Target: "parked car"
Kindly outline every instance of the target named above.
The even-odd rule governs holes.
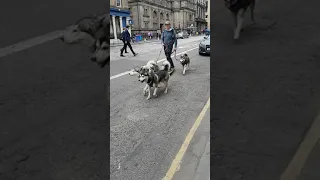
[[[199,53],[200,55],[205,54],[210,54],[210,34],[209,36],[205,36],[203,40],[199,43]]]
[[[176,37],[178,38],[176,39],[180,39],[189,38],[189,34],[185,31],[180,31],[182,32],[177,33]]]

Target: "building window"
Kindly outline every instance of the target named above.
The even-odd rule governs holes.
[[[116,5],[117,7],[121,7],[121,0],[116,0]]]
[[[153,13],[153,17],[154,19],[157,18],[157,14],[155,10]]]
[[[144,9],[144,15],[148,15],[148,9]]]

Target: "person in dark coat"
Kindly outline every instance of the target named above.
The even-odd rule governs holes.
[[[123,44],[123,48],[125,44],[126,43],[123,37],[124,37],[124,35],[126,28],[123,28],[123,32],[121,33],[120,40],[122,40]],[[125,53],[129,53],[127,51],[127,46],[125,49]],[[121,49],[122,49],[122,48],[121,47]]]
[[[123,47],[120,52],[120,56],[122,57],[126,57],[123,55],[123,52],[127,47],[128,46],[135,57],[137,54],[138,53],[135,53],[130,43],[131,39],[130,34],[128,30],[129,26],[128,25],[123,33],[123,39],[125,42],[124,46]]]

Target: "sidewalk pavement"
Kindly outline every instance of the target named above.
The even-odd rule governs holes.
[[[317,143],[313,148],[313,149],[309,155],[305,164],[297,180],[319,180],[320,178],[320,140],[319,138]]]
[[[207,111],[205,116],[197,130],[183,158],[181,163],[180,168],[175,174],[173,180],[210,180],[210,111]]]
[[[199,163],[198,165],[194,179],[195,180],[210,180],[210,137],[209,135],[206,146]]]

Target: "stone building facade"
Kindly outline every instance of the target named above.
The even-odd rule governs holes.
[[[110,39],[112,39],[117,40],[119,36],[122,31],[123,27],[126,27],[126,25],[129,25],[130,17],[131,12],[129,11],[128,0],[110,0]]]
[[[210,1],[212,0],[207,0],[207,5],[206,18],[205,17],[206,21],[208,30],[209,28],[210,30],[211,25],[210,27]]]
[[[195,20],[198,33],[199,32],[203,31],[206,27],[207,25],[206,18],[206,14],[208,5],[207,4],[208,0],[196,0],[196,15]]]
[[[164,25],[165,21],[170,21],[172,26],[176,29],[186,29],[191,26],[195,26],[196,4],[196,0],[135,0],[128,0],[129,8],[131,14],[131,18],[133,23],[132,26],[132,33],[141,33],[154,32],[152,33],[160,32],[164,29]]]

